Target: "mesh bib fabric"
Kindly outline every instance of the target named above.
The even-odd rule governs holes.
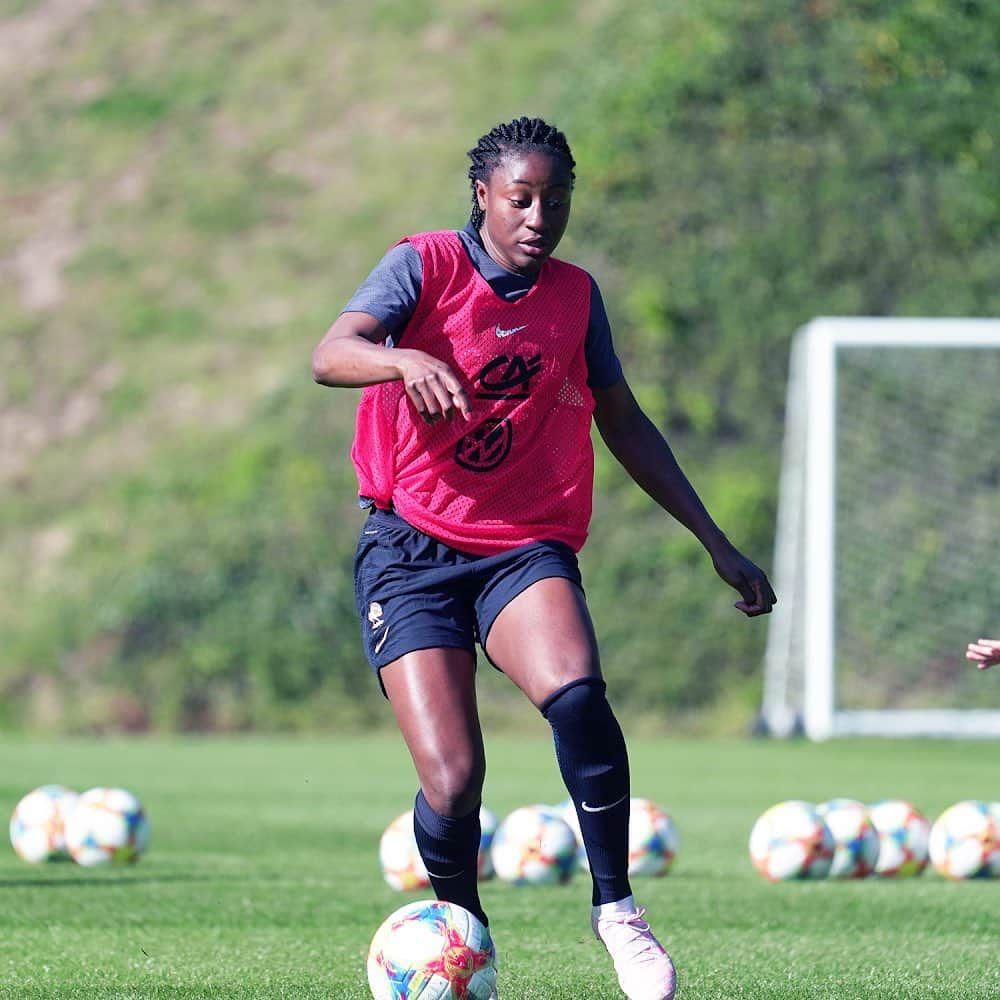
[[[541,539],[561,541],[578,551],[586,537],[592,508],[593,458],[590,431],[594,400],[588,385],[584,348],[590,305],[590,278],[584,270],[553,258],[545,262],[532,289],[515,303],[503,302],[473,266],[456,232],[442,231],[407,237],[422,257],[423,275],[420,299],[400,341],[406,348],[419,349],[446,362],[462,381],[472,401],[473,417],[427,424],[417,414],[400,380],[368,387],[362,392],[352,453],[361,492],[385,509],[391,506],[412,525],[455,548],[476,554],[490,554]]]

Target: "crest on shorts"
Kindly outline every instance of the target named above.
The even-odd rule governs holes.
[[[383,609],[380,603],[372,601],[369,607],[367,618],[370,623],[373,630],[380,628],[384,624]]]

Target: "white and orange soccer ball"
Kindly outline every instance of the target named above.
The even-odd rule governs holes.
[[[556,808],[543,805],[530,805],[516,809],[505,817],[498,827],[492,844],[491,857],[496,876],[500,880],[517,885],[542,884],[564,884],[570,881],[577,864],[577,837]]]
[[[668,873],[677,854],[679,839],[672,816],[650,799],[632,796],[630,803],[629,837],[628,842],[628,876],[662,876]],[[567,799],[558,806],[557,810],[574,832],[578,845],[577,855],[579,869],[589,872],[589,864],[582,838],[578,817],[572,800]]]
[[[670,814],[650,799],[632,797],[630,804],[629,843],[629,875],[640,876],[662,876],[667,874],[672,866],[679,847],[679,838],[676,827]]]
[[[879,850],[874,872],[875,876],[895,878],[913,877],[922,873],[928,864],[928,847],[930,824],[926,817],[909,801],[901,799],[883,799],[869,805],[869,815],[879,838]]]
[[[823,878],[828,874],[833,859],[834,841],[829,829],[813,804],[802,800],[786,800],[773,805],[758,817],[751,831],[749,846],[750,858],[755,869],[768,880],[776,882],[794,879]]]
[[[988,803],[977,800],[963,800],[947,808],[933,823],[929,836],[928,851],[931,864],[940,875],[953,880],[990,877],[1000,863],[1000,829]]]
[[[999,834],[1000,832],[1000,802],[988,802],[988,807]],[[990,873],[992,877],[1000,877],[1000,851],[992,855],[990,866]]]
[[[479,814],[481,831],[480,838],[480,846],[477,859],[478,871],[478,877],[480,881],[491,879],[495,875],[492,860],[492,846],[499,823],[498,817],[488,808],[481,806]]]
[[[584,872],[589,872],[589,863],[575,806],[571,798],[567,798],[554,808],[556,812],[567,824],[573,832],[577,845],[577,867]]]
[[[379,843],[379,860],[383,876],[387,884],[399,891],[413,891],[430,887],[430,880],[418,850],[413,825],[413,810],[408,810],[395,818],[384,830]],[[493,877],[491,854],[492,843],[498,824],[497,816],[483,805],[480,809],[481,836],[477,862],[479,880],[486,880]]]
[[[423,900],[410,903],[396,910],[380,925],[371,942],[367,960],[367,977],[374,1000],[488,1000],[496,983],[495,949],[488,929],[470,912],[455,904],[433,900]]]
[[[430,881],[425,867],[419,853],[413,829],[413,810],[408,810],[395,818],[384,830],[379,843],[379,860],[384,879],[389,886],[398,891],[413,891],[430,887]]]
[[[34,789],[21,798],[15,807],[11,816],[9,829],[11,843],[16,853],[25,861],[35,864],[68,858],[65,837],[66,820],[76,805],[79,796],[74,790],[59,784],[47,784]]]
[[[880,841],[864,802],[849,798],[835,798],[819,804],[817,810],[829,829],[833,839],[834,849],[828,878],[863,878],[873,874],[879,853]]]
[[[144,809],[134,793],[121,788],[96,787],[83,792],[67,821],[65,831],[67,851],[77,863],[87,867],[109,864],[135,863],[148,847],[150,828]]]

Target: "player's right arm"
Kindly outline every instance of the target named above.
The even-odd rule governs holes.
[[[989,639],[981,638],[977,641],[968,644],[966,655],[967,659],[976,662],[978,669],[984,669],[1000,663],[1000,639]]]
[[[406,392],[417,412],[426,421],[432,423],[441,418],[452,419],[457,410],[466,420],[471,416],[471,401],[460,381],[446,363],[422,351],[404,348],[389,348],[384,344],[388,335],[381,321],[365,312],[345,312],[338,317],[313,351],[312,366],[314,380],[321,385],[336,387],[361,387],[397,380],[403,381]]]

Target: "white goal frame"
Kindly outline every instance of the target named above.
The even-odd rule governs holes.
[[[759,729],[774,737],[804,734],[814,741],[849,735],[1000,738],[1000,710],[984,709],[845,710],[837,707],[835,668],[836,369],[837,351],[855,346],[1000,348],[1000,319],[860,318],[819,317],[796,332],[791,348],[773,571],[778,600],[770,619],[765,656],[763,701]],[[964,656],[964,643],[955,656]]]

